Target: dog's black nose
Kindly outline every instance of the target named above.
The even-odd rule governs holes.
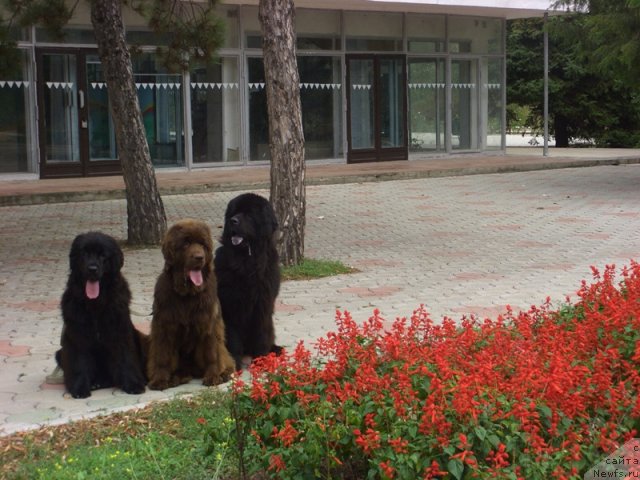
[[[96,273],[98,270],[98,266],[94,264],[89,264],[87,268],[89,272],[94,273]]]
[[[204,255],[196,255],[195,254],[194,259],[198,261],[203,261],[204,259]]]
[[[239,225],[240,222],[238,217],[237,216],[233,216],[232,218],[231,216],[230,223],[231,225],[235,226]]]

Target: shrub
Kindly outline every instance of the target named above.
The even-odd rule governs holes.
[[[519,314],[509,309],[495,320],[464,318],[458,323],[446,317],[437,325],[421,305],[410,318],[400,318],[388,325],[378,311],[360,326],[345,312],[336,312],[337,330],[318,340],[314,354],[302,344],[279,357],[269,356],[254,362],[249,381],[234,380],[231,435],[241,456],[241,473],[279,478],[402,478],[481,478],[531,479],[579,478],[604,455],[638,433],[640,413],[640,266],[634,262],[620,272],[621,280],[617,285],[615,267],[607,266],[603,274],[593,268],[594,284],[581,283],[577,302],[554,311],[549,302]]]

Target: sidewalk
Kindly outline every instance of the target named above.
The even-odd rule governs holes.
[[[447,316],[457,319],[470,314],[494,318],[509,305],[518,310],[541,304],[548,295],[556,306],[575,293],[583,279],[590,280],[590,266],[623,265],[640,256],[640,151],[616,155],[552,156],[546,159],[540,155],[470,156],[381,164],[312,166],[308,169],[306,257],[339,260],[358,269],[359,273],[309,281],[284,282],[277,304],[275,319],[278,343],[290,348],[302,339],[307,345],[334,328],[335,309],[348,310],[357,322],[365,321],[377,307],[389,322],[424,304],[435,320]],[[123,240],[126,234],[126,206],[117,177],[52,181],[0,179],[0,196],[6,200],[0,214],[0,435],[128,408],[202,389],[197,381],[168,391],[129,395],[110,389],[95,391],[86,401],[65,397],[63,387],[45,384],[45,376],[52,371],[62,323],[58,307],[68,271],[68,248],[76,234],[97,228]],[[169,223],[188,216],[206,220],[218,237],[227,202],[241,191],[251,190],[267,196],[268,168],[257,167],[242,169],[214,169],[203,172],[158,173]],[[162,253],[157,249],[126,249],[124,271],[133,292],[132,317],[141,330],[149,327],[154,282],[162,267]],[[26,203],[55,200],[43,195],[67,195],[68,203],[39,203],[31,205],[8,205],[7,197]],[[94,194],[107,200],[86,200]],[[590,168],[567,167],[597,165]]]
[[[507,155],[473,154],[443,157],[430,157],[413,153],[410,161],[399,161],[355,164],[333,163],[320,164],[311,162],[306,169],[306,185],[314,185],[423,178],[539,170],[601,165],[640,163],[640,149],[595,149],[589,148],[549,149],[549,156],[544,157],[542,147],[515,147],[507,149]],[[40,180],[34,175],[0,175],[0,206],[124,198],[124,181],[120,176]],[[269,188],[269,167],[265,165],[241,167],[218,167],[188,171],[182,169],[156,170],[157,181],[162,195]]]

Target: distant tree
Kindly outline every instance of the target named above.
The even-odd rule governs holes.
[[[600,146],[632,147],[640,143],[638,132],[640,125],[640,97],[637,90],[632,89],[618,77],[617,72],[604,72],[593,68],[584,53],[582,44],[575,39],[586,37],[589,33],[583,22],[585,15],[551,18],[548,23],[550,43],[549,76],[549,111],[552,134],[558,147],[568,146],[574,139],[591,139]],[[541,131],[543,103],[543,24],[541,19],[512,20],[508,25],[507,51],[508,103],[524,105],[530,107],[531,115],[527,120],[528,127]]]
[[[299,76],[296,59],[294,21],[295,12],[293,0],[259,0],[259,16],[262,28],[265,78],[269,127],[269,143],[271,159],[271,180],[270,197],[280,224],[280,236],[278,240],[278,248],[283,265],[292,265],[301,263],[304,255],[304,241],[306,212],[304,144],[299,83]]]
[[[555,3],[556,7],[566,7],[570,10],[579,12],[585,31],[589,34],[574,38],[574,41],[580,45],[580,50],[593,69],[601,73],[616,72],[617,77],[629,85],[636,85],[640,72],[640,0],[560,0]]]
[[[118,153],[122,167],[127,199],[128,242],[132,244],[156,244],[160,242],[167,227],[166,216],[155,178],[133,77],[130,49],[126,42],[121,10],[125,0],[86,0],[90,2],[92,24],[109,94],[109,99],[115,130]],[[190,3],[179,0],[140,0],[135,3],[135,10],[147,18],[150,27],[158,33],[169,33],[169,44],[158,52],[167,67],[174,72],[188,68],[190,61],[210,60],[222,41],[222,23],[214,14],[215,0],[199,3]],[[63,28],[72,16],[73,10],[68,8],[64,0],[4,0],[4,9],[12,15],[7,19],[2,18],[0,32],[0,53],[9,58],[16,46],[4,34],[12,24],[23,27],[35,24],[42,25],[57,36],[63,37]],[[8,62],[0,60],[0,66]]]

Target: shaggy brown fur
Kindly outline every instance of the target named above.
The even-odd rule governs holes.
[[[234,370],[234,362],[225,345],[225,333],[217,291],[217,284],[213,269],[212,256],[213,244],[210,229],[203,221],[184,219],[171,226],[163,241],[162,250],[165,261],[164,269],[157,280],[155,289],[147,368],[150,389],[160,390],[186,383],[193,377],[203,378],[203,385],[216,385],[227,381]]]

